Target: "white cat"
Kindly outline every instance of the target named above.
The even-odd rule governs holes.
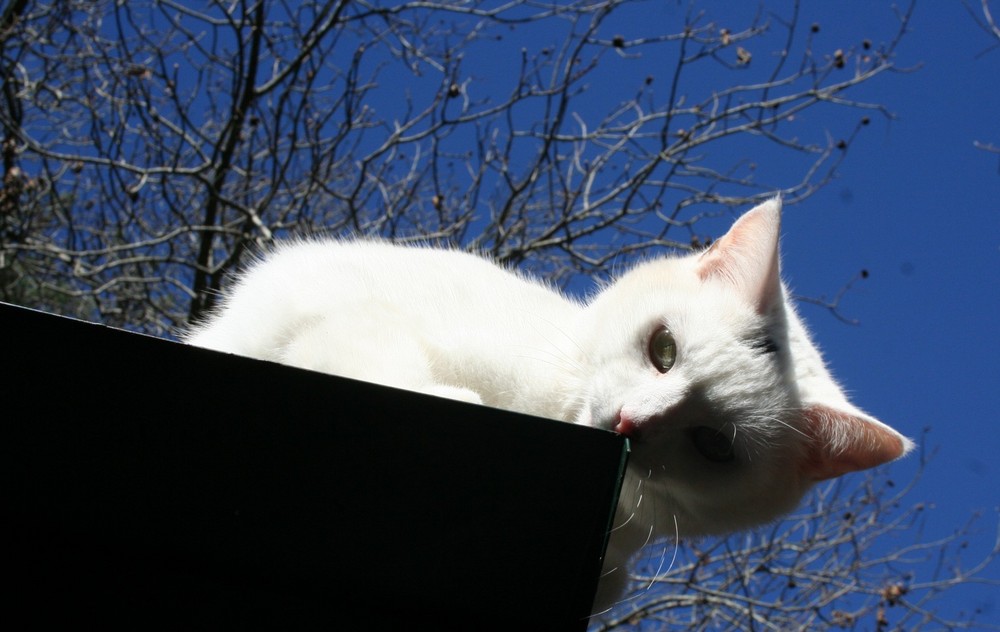
[[[722,533],[769,521],[792,509],[815,482],[888,462],[908,452],[912,442],[850,404],[830,375],[793,308],[779,277],[780,199],[772,199],[744,214],[725,236],[704,252],[656,259],[639,265],[583,303],[477,256],[457,251],[366,241],[298,241],[280,245],[239,279],[214,316],[186,337],[191,344],[506,409],[613,430],[631,438],[632,451],[594,608],[597,613],[620,599],[628,583],[627,561],[652,537]]]

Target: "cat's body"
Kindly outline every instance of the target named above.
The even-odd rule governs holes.
[[[293,242],[277,248],[239,280],[214,317],[187,337],[192,344],[399,387],[620,432],[632,438],[632,452],[595,606],[598,612],[620,598],[627,583],[627,560],[652,537],[726,532],[768,521],[793,508],[816,481],[883,463],[904,454],[912,444],[896,432],[853,407],[830,376],[788,300],[777,271],[780,200],[771,200],[749,212],[708,251],[681,257],[665,257],[639,265],[585,303],[572,300],[542,284],[463,252],[362,241]]]
[[[223,317],[197,332],[189,341],[197,345],[364,380],[552,418],[565,419],[564,401],[552,392],[566,377],[565,369],[579,352],[562,324],[574,319],[582,307],[539,283],[519,277],[479,257],[459,251],[400,246],[372,241],[292,242],[274,252],[246,278],[250,291],[237,290],[226,299]]]

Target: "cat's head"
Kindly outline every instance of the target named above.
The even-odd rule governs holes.
[[[851,405],[833,379],[787,298],[779,274],[780,199],[769,200],[745,214],[709,250],[680,257],[663,258],[640,264],[597,295],[588,307],[580,333],[591,369],[581,385],[576,421],[622,433],[631,439],[629,474],[622,492],[624,506],[631,505],[642,524],[654,524],[655,532],[674,533],[675,524],[680,535],[719,533],[771,520],[794,507],[814,482],[885,463],[904,454],[913,445],[900,434]]]

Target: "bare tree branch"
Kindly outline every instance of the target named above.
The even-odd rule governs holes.
[[[990,8],[988,0],[981,0],[979,12],[978,14],[967,0],[963,0],[964,5],[974,20],[984,31],[991,39],[995,40],[992,45],[982,52],[980,56],[984,55],[993,51],[1000,47],[1000,26],[998,26]],[[973,145],[977,148],[991,153],[1000,154],[1000,148],[993,143],[980,141],[974,141]]]
[[[278,237],[319,234],[379,235],[390,239],[446,242],[483,251],[566,284],[578,275],[605,276],[618,261],[661,248],[693,249],[710,243],[700,223],[781,191],[787,204],[802,200],[827,184],[873,117],[893,118],[888,106],[859,99],[857,88],[899,70],[894,53],[906,32],[913,3],[898,10],[898,28],[856,43],[823,49],[797,2],[785,17],[761,10],[742,23],[692,6],[676,19],[656,21],[650,5],[624,0],[577,0],[555,3],[477,0],[252,2],[153,0],[15,0],[0,11],[0,239],[0,299],[163,336],[200,317],[247,255]],[[669,545],[636,579],[637,595],[597,629],[659,623],[714,629],[942,627],[955,630],[972,624],[935,615],[935,601],[943,591],[977,581],[997,550],[964,567],[954,547],[971,525],[942,541],[920,541],[921,508],[903,509],[903,494],[877,476],[855,489],[840,483],[818,491],[808,509],[768,531],[734,539]],[[802,165],[798,173],[771,172],[762,158],[788,154]],[[928,578],[911,573],[913,559],[938,555],[941,572]],[[853,278],[832,298],[811,299],[848,323],[839,305]],[[986,1],[973,15],[988,33],[1000,37]],[[877,542],[913,532],[915,541],[885,554]]]
[[[601,274],[614,260],[662,247],[693,248],[704,242],[696,221],[780,191],[790,203],[806,197],[831,179],[862,124],[831,136],[825,128],[805,135],[793,123],[805,110],[856,109],[865,123],[870,112],[891,116],[884,106],[850,98],[852,89],[894,68],[894,48],[905,31],[908,11],[884,42],[819,54],[799,23],[798,6],[786,20],[760,13],[747,24],[720,26],[692,8],[680,28],[619,35],[613,28],[636,4],[622,0],[583,1],[544,6],[518,1],[500,4],[465,1],[402,2],[394,5],[337,2],[226,4],[211,0],[197,7],[175,2],[26,2],[8,6],[4,45],[4,196],[18,211],[3,214],[5,240],[0,255],[4,297],[164,336],[199,316],[247,253],[280,235],[353,232],[399,239],[436,239],[482,250],[565,283],[578,274]],[[656,90],[663,77],[645,76],[631,94],[595,92],[596,70],[610,63],[638,64],[648,57],[674,59],[663,96]],[[807,157],[800,175],[763,176],[749,154],[771,147]],[[514,61],[502,75],[491,76],[497,55]],[[708,90],[690,78],[714,73],[721,79]],[[503,38],[525,41],[520,52]]]

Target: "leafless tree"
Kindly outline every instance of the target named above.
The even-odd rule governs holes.
[[[983,53],[995,51],[1000,45],[1000,26],[998,26],[995,18],[992,13],[988,0],[981,0],[978,12],[974,10],[969,2],[965,2],[965,5],[976,22],[991,39],[995,40],[992,45]],[[992,143],[981,141],[974,141],[975,146],[989,152],[1000,154],[1000,147]]]
[[[257,249],[282,236],[347,233],[439,241],[482,251],[565,284],[577,275],[600,276],[615,262],[654,248],[699,248],[708,241],[698,222],[781,191],[791,204],[826,184],[872,116],[891,116],[883,105],[856,100],[855,89],[897,69],[894,55],[913,6],[898,11],[898,28],[857,42],[821,43],[821,26],[806,19],[796,2],[782,15],[766,12],[718,19],[694,6],[616,0],[508,1],[250,0],[11,0],[0,11],[0,241],[0,299],[163,336],[201,317],[234,271]],[[911,513],[883,525],[883,508],[898,501],[870,485],[852,494],[837,487],[821,492],[808,512],[765,537],[680,548],[670,572],[651,579],[677,590],[633,601],[621,620],[680,620],[706,628],[709,616],[760,627],[789,621],[854,626],[881,604],[919,613],[935,590],[888,574],[881,584],[866,573],[899,558],[865,558],[869,541],[908,523]],[[779,173],[760,159],[787,155]]]
[[[853,100],[850,90],[895,69],[894,51],[909,16],[903,11],[897,31],[837,48],[814,45],[820,25],[804,25],[796,4],[785,17],[760,11],[742,23],[717,22],[695,8],[650,11],[654,5],[620,0],[581,0],[553,4],[451,0],[424,2],[286,2],[23,0],[9,3],[0,17],[3,92],[0,113],[3,169],[0,297],[164,336],[203,314],[246,253],[280,235],[348,232],[445,241],[489,252],[502,261],[535,269],[558,282],[603,272],[612,260],[655,247],[694,248],[705,242],[696,221],[781,190],[790,204],[826,183],[854,138],[873,114],[889,115],[884,106]],[[771,174],[752,158],[767,148],[801,156],[799,173]],[[828,130],[825,118],[847,109],[858,112],[846,129]],[[798,120],[808,109],[819,124],[807,130]]]

